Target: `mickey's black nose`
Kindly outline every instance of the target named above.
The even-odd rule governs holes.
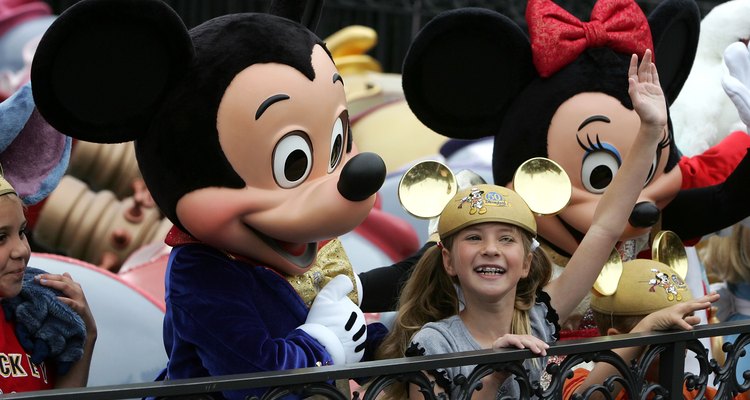
[[[351,201],[361,201],[368,198],[380,189],[385,179],[386,173],[386,167],[384,162],[381,157],[374,153],[365,152],[357,155],[344,165],[337,186],[338,190],[343,197]]]
[[[657,223],[660,216],[660,211],[653,202],[638,202],[635,206],[629,218],[629,222],[633,227],[642,228],[647,228],[653,226]]]

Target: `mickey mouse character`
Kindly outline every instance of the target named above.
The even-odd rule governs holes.
[[[486,213],[486,208],[482,196],[484,193],[483,191],[476,189],[478,190],[472,190],[468,195],[461,199],[458,208],[462,208],[463,204],[466,203],[469,205],[469,213],[472,215],[477,213],[482,214]]]
[[[640,123],[628,97],[626,74],[630,56],[652,48],[663,88],[669,105],[677,97],[694,59],[700,24],[700,12],[692,0],[662,0],[647,18],[633,0],[599,0],[594,6],[589,22],[580,21],[550,0],[529,0],[526,11],[528,35],[514,21],[490,9],[466,8],[445,12],[426,25],[413,42],[403,64],[403,85],[406,98],[415,115],[430,128],[453,139],[475,139],[494,136],[492,162],[494,183],[510,186],[518,165],[533,157],[547,157],[559,163],[571,178],[573,191],[569,205],[555,216],[537,216],[540,241],[556,263],[563,267],[590,225],[596,205],[629,150]],[[736,136],[734,143],[690,159],[681,156],[674,143],[671,123],[654,158],[653,166],[618,249],[626,260],[633,258],[650,245],[649,235],[662,229],[673,231],[687,241],[726,227],[750,214],[748,179],[750,175],[750,159],[747,155],[750,139]]]
[[[386,173],[382,158],[372,153],[358,154],[353,146],[343,82],[324,43],[299,21],[306,15],[313,25],[317,12],[306,9],[303,1],[273,2],[270,13],[230,14],[213,19],[188,31],[174,11],[158,0],[83,0],[64,12],[48,30],[38,46],[31,72],[34,95],[42,115],[62,132],[83,140],[102,143],[134,140],[139,167],[155,202],[175,226],[166,240],[173,248],[166,275],[165,346],[169,356],[166,377],[174,379],[341,364],[368,358],[387,329],[380,323],[366,325],[363,313],[347,296],[357,280],[338,240],[328,240],[352,230],[369,214]],[[363,287],[352,296],[359,301],[369,291],[368,309],[392,308],[394,300],[381,293],[397,293],[401,268],[385,267],[373,276],[360,276]],[[230,399],[262,394],[264,390],[223,392]]]

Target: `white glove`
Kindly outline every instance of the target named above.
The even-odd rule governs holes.
[[[750,53],[747,46],[741,42],[734,42],[725,49],[724,54],[724,60],[728,70],[728,74],[725,74],[722,79],[722,86],[736,107],[741,120],[746,126],[750,126],[750,91],[747,86],[750,85]]]
[[[361,360],[364,353],[364,346],[367,336],[367,329],[364,315],[357,305],[352,302],[347,295],[353,288],[352,280],[345,275],[338,275],[330,281],[317,295],[310,309],[305,323],[299,327],[322,344],[331,355],[334,365],[357,362]]]
[[[357,301],[357,306],[360,307],[362,302],[363,296],[363,288],[361,280],[356,272],[353,275],[356,285],[356,292],[357,296],[356,296],[358,303]]]

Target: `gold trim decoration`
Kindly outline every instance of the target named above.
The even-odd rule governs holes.
[[[354,287],[353,291],[349,293],[349,297],[355,304],[359,304],[358,297],[357,287],[353,269],[350,261],[339,239],[334,239],[325,244],[319,251],[314,265],[302,275],[294,276],[287,276],[286,279],[309,307],[311,306],[315,298],[320,291],[330,280],[339,275],[343,274],[348,276],[352,281]]]

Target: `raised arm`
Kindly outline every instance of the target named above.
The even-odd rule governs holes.
[[[640,194],[656,153],[658,143],[668,134],[666,130],[667,118],[666,101],[661,88],[656,68],[652,61],[651,50],[646,50],[642,62],[638,66],[638,57],[634,54],[631,59],[628,74],[629,86],[628,91],[634,107],[641,121],[640,128],[635,138],[631,149],[625,157],[622,165],[597,205],[591,226],[560,276],[545,287],[551,298],[552,304],[562,321],[566,320],[570,313],[586,295],[592,286],[625,228],[629,217]]]

